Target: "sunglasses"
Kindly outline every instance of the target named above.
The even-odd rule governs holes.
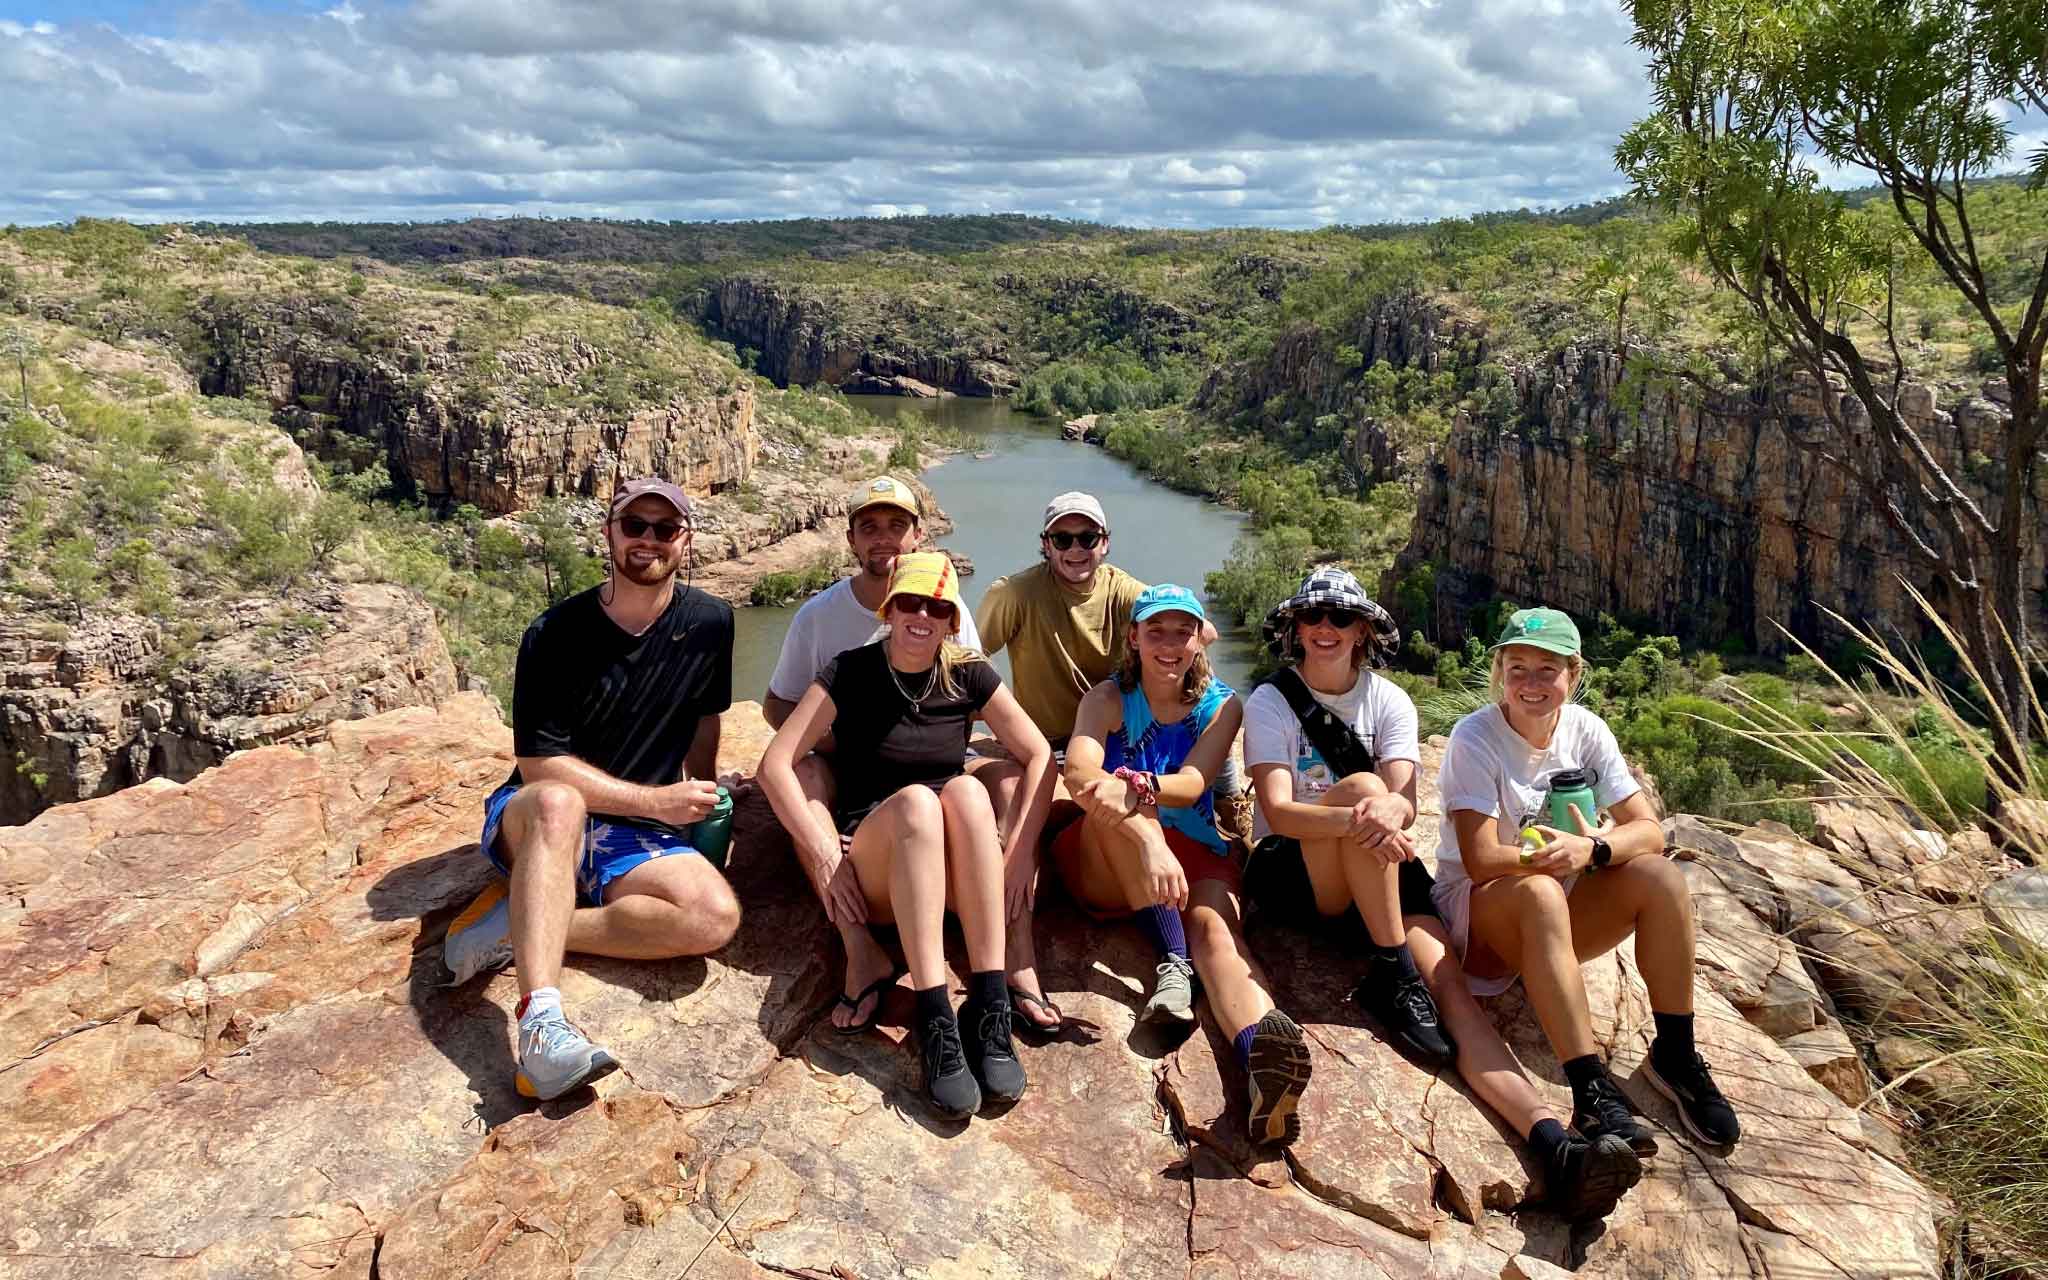
[[[902,594],[891,598],[889,609],[908,615],[923,614],[941,622],[950,622],[957,613],[956,606],[950,602],[922,595]]]
[[[652,533],[657,541],[666,543],[674,541],[684,531],[685,525],[675,520],[648,521],[635,515],[625,515],[618,518],[615,522],[623,534],[629,538],[638,539]]]
[[[1351,610],[1340,608],[1326,608],[1319,605],[1298,609],[1294,615],[1297,621],[1309,625],[1320,625],[1326,621],[1333,627],[1341,629],[1361,620],[1364,615]]]
[[[1091,550],[1108,537],[1107,531],[1091,531],[1071,532],[1066,531],[1050,532],[1043,535],[1057,550],[1065,551],[1077,544],[1084,550]]]

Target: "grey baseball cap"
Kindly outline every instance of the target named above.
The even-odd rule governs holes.
[[[691,503],[681,488],[672,482],[658,477],[647,477],[624,481],[615,490],[610,506],[610,515],[615,518],[635,499],[645,496],[657,497],[669,503],[687,523],[692,515]]]
[[[1049,529],[1057,520],[1070,515],[1080,515],[1089,519],[1100,529],[1107,532],[1109,527],[1101,504],[1093,495],[1079,491],[1069,491],[1053,498],[1046,507],[1042,524],[1042,532]]]

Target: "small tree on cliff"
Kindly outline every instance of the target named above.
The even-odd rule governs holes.
[[[1748,304],[1767,341],[1818,380],[1836,374],[1868,412],[1869,425],[1849,423],[1823,393],[1832,431],[1816,446],[1855,477],[1908,549],[1915,578],[1938,583],[1944,610],[1964,641],[1999,725],[2002,763],[2018,770],[2031,733],[2025,556],[2037,534],[2028,505],[2043,439],[2041,364],[2048,323],[2048,258],[2038,242],[2016,254],[1991,252],[1972,216],[1983,212],[1983,181],[2011,152],[2009,121],[2048,111],[2048,0],[1836,0],[1816,5],[1728,0],[1629,0],[1638,45],[1647,51],[1656,109],[1620,142],[1616,160],[1641,197],[1681,215],[1684,247]],[[1898,272],[1915,253],[1931,259],[2003,372],[2012,417],[2004,426],[2002,491],[1993,503],[1976,503],[1900,416],[1897,399],[1909,371],[1892,321]],[[1820,184],[1812,158],[1874,178],[1896,218],[1868,217]],[[2030,157],[2032,194],[2048,179],[2048,148]]]

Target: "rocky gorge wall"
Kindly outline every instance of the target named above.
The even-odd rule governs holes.
[[[545,404],[547,389],[568,387],[607,358],[607,353],[575,335],[518,341],[496,354],[489,386],[480,387],[474,359],[453,351],[448,335],[424,322],[399,335],[370,339],[352,309],[307,296],[263,301],[212,299],[203,311],[207,350],[199,386],[206,395],[265,396],[280,423],[314,451],[332,456],[351,437],[380,455],[397,481],[430,500],[472,504],[492,514],[520,511],[547,497],[606,494],[620,475],[662,474],[696,494],[724,493],[749,481],[760,449],[753,390],[743,377],[721,394],[686,394],[616,412]],[[379,340],[393,350],[365,349]],[[499,394],[516,385],[521,394]]]
[[[1463,636],[1469,608],[1497,597],[1556,606],[1584,617],[1603,611],[1641,620],[1689,642],[1710,645],[1732,636],[1759,653],[1783,652],[1789,645],[1773,623],[1823,647],[1836,640],[1824,609],[1918,639],[1917,614],[1898,577],[1915,578],[1900,541],[1852,479],[1803,445],[1830,437],[1822,396],[1854,427],[1867,422],[1861,405],[1841,388],[1798,377],[1780,386],[1706,395],[1671,379],[1625,385],[1623,356],[1597,346],[1571,346],[1534,365],[1506,362],[1513,402],[1502,423],[1458,412],[1447,438],[1419,467],[1418,506],[1411,539],[1388,578],[1386,589],[1424,560],[1437,564],[1434,624],[1438,636]],[[2003,485],[2004,468],[1996,455],[2003,408],[1982,396],[1957,396],[1942,404],[1931,386],[1905,383],[1899,407],[1936,457],[1980,503]],[[1461,345],[1484,360],[1484,336],[1417,299],[1386,306],[1368,335],[1374,349],[1434,368]],[[2036,540],[2026,570],[2038,628],[2048,621],[2048,540]],[[1382,427],[1367,420],[1354,437],[1354,462],[1368,475],[1392,457]],[[1271,376],[1313,389],[1331,380],[1305,356],[1292,365],[1282,358]],[[2033,511],[2048,514],[2048,469],[2037,470]]]
[[[702,294],[699,318],[712,330],[738,345],[756,349],[758,371],[783,385],[861,389],[862,379],[887,380],[904,377],[960,395],[993,396],[1015,390],[1018,375],[1005,344],[986,336],[962,337],[933,350],[903,334],[913,326],[900,317],[869,326],[846,308],[798,285],[758,277],[740,276],[722,279]]]

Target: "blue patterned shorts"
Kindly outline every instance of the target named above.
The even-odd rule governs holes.
[[[603,906],[608,885],[648,861],[676,854],[698,854],[686,835],[675,830],[614,819],[586,818],[583,845],[576,872],[579,906]],[[512,783],[495,790],[487,801],[481,837],[482,852],[501,875],[510,876],[510,867],[495,847],[504,809],[520,788]]]

